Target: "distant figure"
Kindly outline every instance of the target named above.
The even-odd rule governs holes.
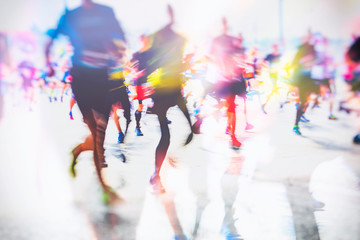
[[[308,105],[308,97],[314,92],[319,92],[319,86],[315,84],[311,77],[311,70],[314,64],[315,59],[316,55],[314,47],[310,42],[312,35],[310,31],[305,38],[303,44],[299,47],[297,52],[293,60],[292,65],[294,69],[293,80],[294,85],[298,88],[299,102],[297,109],[294,127],[293,128],[293,132],[298,135],[301,135],[299,124],[300,120],[306,109]]]
[[[144,35],[143,34],[140,38],[140,39],[143,45],[141,49],[137,52],[133,54],[132,60],[131,60],[134,65],[136,69],[140,74],[135,81],[136,97],[138,101],[138,107],[135,113],[136,127],[135,131],[137,136],[143,136],[141,129],[140,121],[141,119],[143,108],[143,100],[147,97],[145,91],[146,93],[146,86],[147,78],[148,74],[146,72],[146,68],[149,63],[150,60],[151,62],[151,52],[146,50],[150,47],[149,44],[149,37]]]
[[[236,128],[236,106],[235,101],[236,95],[243,96],[245,100],[246,90],[246,81],[243,75],[243,71],[238,61],[238,55],[242,55],[244,50],[240,43],[242,39],[228,35],[228,26],[225,17],[223,20],[223,33],[214,39],[212,45],[210,54],[211,54],[212,61],[218,70],[219,74],[218,74],[214,88],[216,95],[216,97],[226,99],[227,107],[227,113],[228,123],[226,133],[230,135],[231,139],[231,146],[237,149],[242,145],[238,140],[235,134]]]
[[[262,106],[262,110],[263,110],[265,114],[266,112],[265,108],[270,99],[278,90],[278,84],[277,86],[278,78],[278,74],[280,61],[281,55],[278,50],[278,46],[277,44],[273,44],[272,48],[272,52],[265,57],[264,62],[265,60],[268,64],[269,68],[269,76],[273,84],[271,93],[267,96],[267,98],[265,102]]]
[[[35,93],[34,84],[35,79],[36,69],[32,63],[28,61],[22,61],[18,66],[18,71],[22,79],[22,88],[24,89],[25,93],[25,100],[26,98],[28,105],[29,103],[29,110],[32,111],[34,100]]]

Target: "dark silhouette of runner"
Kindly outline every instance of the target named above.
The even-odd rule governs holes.
[[[89,127],[91,134],[85,141],[84,144],[88,150],[93,150],[93,156],[99,180],[105,193],[109,195],[111,200],[118,198],[112,189],[104,183],[101,173],[101,168],[107,167],[104,155],[104,138],[112,103],[107,96],[110,90],[114,88],[113,83],[109,82],[108,71],[111,66],[113,56],[119,53],[115,41],[125,41],[125,37],[112,9],[109,7],[92,2],[92,0],[83,0],[82,5],[74,10],[66,11],[60,20],[51,40],[46,47],[46,58],[50,76],[54,74],[50,59],[50,48],[54,39],[60,34],[64,34],[68,36],[74,48],[74,54],[72,58],[72,62],[73,66],[70,73],[73,78],[71,86],[77,103],[82,114],[84,121]]]
[[[157,80],[153,85],[153,93],[152,98],[154,103],[153,112],[158,116],[161,132],[161,137],[155,153],[155,170],[150,180],[155,193],[161,193],[165,192],[160,179],[160,170],[167,153],[168,148],[170,144],[170,134],[166,115],[169,108],[177,105],[181,110],[188,122],[191,131],[185,143],[186,146],[193,138],[193,133],[191,121],[186,104],[185,100],[182,93],[183,78],[182,73],[190,66],[189,62],[183,62],[183,55],[186,39],[175,32],[172,28],[174,21],[173,9],[168,5],[168,10],[170,18],[170,23],[160,30],[150,36],[151,38],[152,44],[148,51],[151,56],[150,61],[148,61],[146,69],[147,74],[153,74],[155,73]]]

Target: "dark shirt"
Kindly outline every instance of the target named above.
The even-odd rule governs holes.
[[[294,67],[302,70],[302,69],[306,68],[306,63],[301,63],[301,61],[303,58],[308,56],[311,55],[315,58],[316,54],[314,47],[314,46],[308,43],[301,44],[293,60],[293,65]]]
[[[115,17],[113,10],[109,7],[95,3],[89,8],[80,7],[67,12],[61,17],[53,37],[55,38],[58,34],[64,34],[68,36],[74,48],[74,53],[72,61],[74,65],[82,65],[97,68],[104,68],[108,66],[110,62],[110,50],[115,49],[116,48],[113,42],[114,39],[126,40],[124,34],[118,22]]]
[[[276,73],[278,70],[279,65],[281,56],[280,54],[274,55],[276,54],[272,53],[266,56],[264,60],[268,62],[269,63],[270,73]]]
[[[265,58],[264,60],[268,61],[270,65],[274,63],[279,63],[280,61],[280,55],[276,55],[272,53],[270,54],[268,54]]]

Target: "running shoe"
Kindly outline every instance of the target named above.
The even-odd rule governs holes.
[[[229,225],[231,226],[222,226],[220,232],[225,238],[227,240],[243,240],[243,239],[239,233],[237,231],[234,225],[232,224]]]
[[[325,206],[325,203],[314,198],[313,199],[313,210],[316,211],[322,211]]]
[[[118,135],[118,143],[124,143],[124,140],[125,136],[123,132],[119,132]]]
[[[183,234],[179,234],[179,235],[174,236],[174,240],[188,240],[187,236]]]
[[[293,128],[293,132],[297,135],[302,135],[298,126],[296,124]]]
[[[235,136],[232,136],[231,139],[231,143],[230,141],[232,148],[237,149],[239,149],[241,146],[242,145],[241,142],[239,142]]]
[[[137,136],[143,136],[143,134],[140,128],[141,127],[136,127],[135,131]]]
[[[330,120],[337,120],[339,119],[332,114],[329,114],[331,115],[327,118]]]
[[[254,128],[254,126],[252,124],[248,123],[246,123],[245,130],[250,130]]]
[[[307,123],[311,121],[309,120],[308,120],[303,114],[300,118],[300,122]]]
[[[107,186],[107,191],[104,191],[106,190],[102,188],[102,202],[106,205],[110,205],[115,202],[118,201],[122,201],[122,198],[119,197],[115,191],[111,187]]]
[[[242,238],[240,234],[236,233],[229,233],[231,232],[224,234],[226,240],[244,240],[244,238]]]
[[[240,234],[236,233],[228,232],[222,232],[222,233],[224,236],[226,240],[244,240],[244,238],[242,238]]]
[[[71,110],[69,113],[69,115],[71,120],[74,120],[73,115]]]
[[[72,150],[72,152],[73,157],[69,170],[70,174],[74,179],[76,176],[76,171],[75,167],[77,163],[77,159],[81,152],[81,148],[78,146],[76,147]]]

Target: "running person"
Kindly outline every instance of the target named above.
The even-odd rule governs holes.
[[[51,76],[54,73],[53,69],[50,63],[50,48],[54,39],[60,34],[68,35],[70,41],[74,48],[74,54],[72,58],[72,68],[70,72],[73,78],[72,83],[72,89],[80,110],[83,116],[84,121],[89,127],[91,134],[84,142],[87,148],[93,149],[93,157],[98,177],[104,191],[112,197],[116,197],[116,194],[105,183],[102,177],[101,168],[107,166],[104,155],[104,146],[105,131],[107,126],[111,105],[109,101],[106,97],[109,92],[110,82],[108,79],[108,71],[110,62],[111,50],[117,49],[113,39],[125,40],[124,34],[116,18],[112,9],[106,6],[94,3],[90,0],[83,0],[82,5],[74,10],[68,11],[61,17],[56,30],[46,48],[46,57]]]
[[[20,75],[22,79],[22,88],[24,89],[25,93],[25,98],[28,102],[29,110],[32,111],[33,107],[35,93],[34,84],[35,79],[36,69],[31,62],[25,61],[24,61],[19,64],[18,69]]]
[[[143,45],[141,49],[137,52],[133,54],[132,62],[135,66],[136,69],[140,74],[136,80],[135,81],[136,98],[138,101],[138,107],[136,111],[135,110],[136,129],[135,129],[137,136],[143,136],[141,129],[140,121],[141,119],[143,108],[143,100],[148,96],[145,96],[145,89],[146,89],[145,85],[147,81],[147,72],[146,67],[150,60],[151,60],[151,56],[150,51],[146,51],[149,49],[149,37],[144,35],[143,34],[140,38],[140,39]]]
[[[152,35],[152,45],[149,50],[153,61],[150,61],[146,69],[148,73],[156,72],[157,79],[158,81],[153,85],[154,91],[152,97],[154,104],[153,110],[155,114],[157,114],[160,125],[161,133],[160,140],[155,153],[155,170],[150,180],[155,193],[164,193],[165,191],[160,178],[160,172],[162,164],[166,156],[168,148],[170,144],[170,132],[166,115],[169,108],[177,105],[183,113],[188,122],[191,132],[187,139],[185,144],[188,144],[192,139],[193,133],[190,116],[182,93],[182,87],[183,81],[181,73],[185,71],[189,64],[183,63],[182,59],[186,41],[185,38],[173,31],[172,27],[174,19],[173,10],[169,5],[168,10],[170,17],[170,23],[162,29]]]
[[[315,80],[315,84],[319,85],[320,94],[316,97],[315,102],[312,108],[318,107],[319,103],[319,98],[321,95],[324,100],[326,94],[329,93],[329,107],[330,113],[328,119],[331,120],[337,120],[333,113],[333,89],[335,89],[334,78],[335,80],[335,64],[333,60],[327,52],[327,47],[328,43],[326,38],[320,35],[315,42],[316,60],[314,65],[311,70],[311,78]]]
[[[278,79],[278,75],[280,60],[281,56],[278,50],[278,45],[276,44],[275,43],[272,47],[273,51],[265,57],[264,62],[265,60],[268,64],[269,68],[269,76],[272,81],[272,85],[273,84],[271,93],[268,95],[266,100],[262,107],[263,112],[266,114],[266,112],[265,108],[271,97],[277,92],[278,92],[278,83],[277,85]]]
[[[129,99],[127,87],[125,84],[125,78],[124,74],[126,61],[125,58],[125,50],[126,50],[124,46],[119,46],[119,52],[115,55],[120,56],[115,59],[114,67],[111,67],[109,73],[110,84],[109,91],[107,98],[110,104],[112,104],[112,115],[116,125],[118,132],[118,143],[124,143],[125,135],[127,133],[128,127],[131,121],[130,110],[131,107]],[[116,111],[121,107],[124,112],[123,114],[126,120],[126,124],[125,133],[123,132],[119,121],[119,117]]]
[[[301,135],[299,124],[300,120],[302,116],[306,110],[308,105],[308,97],[314,92],[318,92],[318,85],[315,84],[313,79],[311,79],[311,69],[314,63],[315,57],[316,55],[314,47],[310,42],[312,36],[310,32],[306,37],[304,42],[299,48],[293,60],[292,66],[294,67],[294,72],[293,77],[294,85],[296,85],[298,89],[299,100],[299,104],[297,108],[295,122],[293,129],[293,132],[298,135]]]
[[[238,148],[242,145],[235,136],[236,124],[236,106],[235,101],[236,95],[243,95],[246,91],[246,85],[242,72],[239,67],[239,64],[236,60],[237,54],[241,54],[242,48],[238,44],[240,39],[229,35],[227,33],[228,28],[226,19],[224,17],[223,22],[223,34],[215,38],[212,43],[211,52],[212,60],[220,73],[214,86],[217,97],[226,99],[227,107],[227,115],[228,121],[227,132],[231,138],[231,144],[234,148]]]

